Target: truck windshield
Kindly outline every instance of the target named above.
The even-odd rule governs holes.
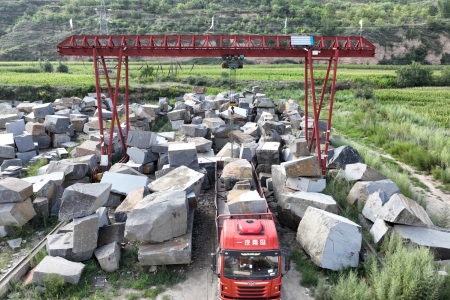
[[[269,256],[262,253],[258,256],[244,255],[224,255],[224,276],[228,278],[239,278],[256,279],[260,278],[263,279],[274,278],[279,276],[279,268],[278,266],[279,256]]]

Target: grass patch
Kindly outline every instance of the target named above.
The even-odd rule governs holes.
[[[450,280],[437,274],[438,267],[431,252],[426,247],[418,247],[408,244],[404,244],[400,236],[392,235],[391,237],[387,237],[382,247],[385,262],[383,266],[379,265],[377,259],[372,258],[365,263],[366,274],[362,274],[352,271],[340,277],[338,281],[329,289],[320,288],[321,295],[315,299],[330,300],[359,300],[416,299],[448,299],[450,284]]]
[[[44,248],[40,250],[35,256],[31,258],[30,263],[30,267],[33,268],[39,264],[45,257],[46,255],[47,257],[47,252],[45,248]]]
[[[47,159],[43,158],[41,158],[34,164],[32,164],[28,165],[28,176],[35,176],[37,175],[37,171],[43,166],[47,165],[48,163]]]
[[[312,262],[310,258],[298,250],[294,250],[292,253],[292,258],[295,264],[297,270],[301,275],[300,284],[307,287],[317,286],[319,279],[319,275],[320,269]]]
[[[444,205],[444,208],[439,211],[438,213],[430,215],[430,217],[434,225],[445,228],[450,228],[450,208],[448,205]]]

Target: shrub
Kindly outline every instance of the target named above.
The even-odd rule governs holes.
[[[59,63],[59,64],[56,70],[57,72],[62,73],[68,73],[69,71],[69,69],[67,65],[60,62]]]
[[[431,85],[433,82],[432,74],[432,70],[423,66],[419,63],[413,61],[411,65],[405,66],[396,71],[397,77],[397,85],[400,87],[407,87],[426,86]]]
[[[429,249],[424,247],[415,247],[411,245],[404,245],[401,237],[397,235],[393,235],[385,240],[383,247],[385,255],[384,266],[380,267],[377,260],[373,259],[366,264],[369,274],[367,279],[358,278],[355,273],[351,272],[346,276],[340,279],[336,285],[329,291],[333,299],[358,299],[391,300],[398,299],[408,300],[419,299],[442,299],[443,294],[447,289],[441,290],[445,285],[445,278],[437,274],[438,269],[433,256]]]
[[[52,64],[47,60],[42,64],[41,63],[41,67],[44,72],[48,72],[49,73],[53,72],[54,69]]]

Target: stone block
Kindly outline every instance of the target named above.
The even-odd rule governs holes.
[[[67,133],[51,133],[50,136],[52,144],[52,147],[55,148],[62,147],[62,143],[63,144],[67,142],[70,142],[70,135]]]
[[[289,148],[291,153],[297,157],[305,156],[309,156],[310,154],[308,147],[308,142],[303,138],[299,138],[301,139],[296,139],[293,141],[289,143]]]
[[[159,156],[153,152],[147,149],[142,149],[135,147],[128,147],[127,149],[127,153],[133,161],[139,164],[145,164],[158,160]]]
[[[267,205],[266,200],[259,195],[257,191],[243,190],[234,189],[229,192],[227,196],[227,202],[229,210],[231,214],[262,213],[267,213]]]
[[[359,154],[357,150],[349,146],[342,146],[335,149],[334,149],[328,153],[328,163],[327,167],[330,168],[340,168],[344,169],[347,164],[362,163],[363,161],[362,157]]]
[[[236,143],[232,142],[227,142],[216,155],[216,157],[221,158],[228,158],[226,157],[234,158],[238,158],[240,155],[240,145]]]
[[[254,185],[253,178],[252,166],[247,160],[239,159],[238,160],[228,163],[223,169],[220,181],[224,184],[226,190],[231,190],[238,181],[249,181],[252,186]]]
[[[306,211],[308,207],[314,207],[331,213],[338,214],[339,212],[337,205],[335,201],[332,196],[327,195],[320,193],[299,191],[291,193],[283,192],[278,202],[281,207],[289,210],[300,218],[303,218]]]
[[[170,121],[183,120],[186,122],[190,121],[190,113],[188,110],[182,109],[177,109],[179,110],[174,110],[168,113],[167,116]]]
[[[0,226],[14,226],[18,227],[22,226],[32,219],[36,214],[34,209],[30,197],[24,201],[13,203],[8,203],[0,204]]]
[[[180,127],[179,131],[187,136],[194,137],[204,137],[207,135],[208,131],[208,127],[204,126],[205,125],[186,124],[182,124]]]
[[[74,148],[71,152],[71,157],[75,158],[90,155],[96,155],[96,157],[100,157],[100,150],[99,152],[100,146],[100,142],[97,141],[87,140],[80,145]]]
[[[126,144],[131,147],[136,147],[142,149],[150,149],[152,145],[154,145],[156,142],[157,137],[155,133],[148,131],[130,131],[128,134]]]
[[[17,114],[0,114],[0,129],[6,129],[6,124],[15,121],[19,119],[19,118]]]
[[[168,191],[179,190],[185,191],[187,194],[193,191],[198,196],[200,192],[202,183],[204,179],[204,174],[193,170],[189,168],[184,166],[180,166],[162,177],[150,183],[148,186],[151,191],[156,192]]]
[[[212,143],[212,141],[207,139],[203,137],[195,137],[193,138],[189,138],[187,139],[188,143],[195,143],[196,151],[199,153],[205,153],[211,151]]]
[[[256,149],[258,148],[258,144],[257,144],[254,142],[250,143],[245,143],[240,145],[240,151],[239,158],[244,159],[255,164],[256,164]]]
[[[71,125],[72,123],[73,127],[76,132],[83,132],[84,128],[84,124],[87,122],[85,118],[72,118],[71,121]]]
[[[44,125],[47,131],[53,133],[67,133],[70,124],[70,120],[68,117],[55,115],[46,115],[45,118]]]
[[[308,192],[321,192],[325,189],[326,185],[326,179],[324,178],[318,178],[298,177],[286,177],[285,184],[286,187],[292,189],[292,190]]]
[[[145,266],[160,265],[191,264],[192,246],[192,234],[194,219],[194,210],[189,211],[188,226],[186,234],[163,243],[155,244],[141,244],[138,253],[138,258],[140,265]]]
[[[147,196],[137,204],[131,212],[126,221],[125,228],[125,237],[131,241],[136,241],[158,243],[186,234],[187,228],[187,219],[189,207],[185,191],[176,191],[158,192]]]
[[[88,163],[81,163],[72,162],[68,160],[62,160],[58,161],[50,161],[50,162],[46,171],[47,174],[64,172],[64,180],[68,181],[71,180],[75,180],[80,179],[84,177],[88,174],[90,167]]]
[[[310,206],[306,211],[299,225],[297,233],[297,240],[309,255],[314,263],[321,268],[330,269],[335,271],[350,267],[357,267],[359,262],[359,253],[361,248],[362,240],[361,227],[357,224],[345,218]]]
[[[204,124],[209,127],[207,128],[213,129],[221,126],[222,125],[226,126],[225,125],[225,122],[220,118],[204,118],[202,122],[202,124]]]
[[[252,136],[241,131],[237,130],[233,130],[228,133],[228,137],[230,138],[230,141],[233,141],[239,144],[250,143],[254,142],[256,140],[255,137]]]
[[[0,170],[1,172],[5,171],[8,167],[12,166],[21,167],[23,166],[22,161],[19,159],[6,159],[8,160],[4,160],[2,164],[1,162]],[[0,147],[1,149],[1,145]]]
[[[35,211],[37,216],[41,216],[45,218],[47,218],[49,215],[49,201],[47,198],[43,197],[36,197],[34,201],[33,199],[33,208]]]
[[[126,238],[125,240],[124,234],[125,230],[125,222],[119,222],[113,224],[104,226],[100,228],[99,227],[98,236],[98,247],[109,244],[114,242],[119,244],[128,242]]]
[[[61,221],[70,219],[88,216],[92,215],[97,209],[101,207],[107,202],[111,188],[111,184],[105,183],[97,183],[83,184],[79,183],[70,186],[65,189],[61,201],[61,205],[59,211],[59,218]]]
[[[110,225],[110,220],[108,214],[108,208],[106,207],[101,207],[95,211],[98,217],[98,228],[105,226]]]
[[[52,141],[49,135],[33,135],[32,138],[33,142],[38,144],[38,148],[41,149],[45,149],[50,148],[51,144],[52,146]],[[58,145],[58,141],[57,140],[56,145]],[[61,144],[60,141],[59,143]]]
[[[22,162],[24,164],[28,164],[37,154],[36,150],[31,150],[33,151],[24,152],[20,152],[16,153],[17,158],[19,158]]]
[[[351,204],[353,204],[357,201],[363,203],[365,203],[370,194],[377,192],[382,192],[385,194],[386,198],[390,198],[393,194],[401,192],[398,187],[390,178],[385,180],[375,181],[364,181],[356,182],[350,191],[347,197],[347,201]]]
[[[170,144],[169,147],[168,154],[170,166],[173,167],[186,166],[190,168],[195,168],[195,169],[199,168],[198,161],[197,153],[195,143],[180,143],[176,144]]]
[[[5,226],[0,226],[0,238],[3,238],[7,236],[8,234]]]
[[[59,257],[46,256],[35,268],[33,274],[33,282],[37,285],[44,285],[46,279],[50,275],[55,275],[63,278],[65,282],[73,284],[78,284],[85,266],[84,264],[70,261],[63,258]]]
[[[102,270],[107,272],[111,272],[116,271],[119,267],[119,263],[121,255],[121,251],[119,245],[115,242],[102,246],[96,249],[94,253],[97,260]]]
[[[39,119],[43,119],[48,115],[53,115],[55,111],[52,103],[46,103],[44,104],[39,104],[35,105],[32,107],[32,111],[34,114],[35,118]]]
[[[23,152],[21,153],[28,152],[36,149],[31,135],[17,135],[19,136],[15,136],[14,139],[16,146],[19,152]]]
[[[15,147],[14,138],[13,134],[7,133],[3,133],[5,134],[0,134],[0,146],[10,146]]]
[[[23,119],[20,119],[20,120],[9,122],[11,123],[6,123],[6,129],[7,133],[12,133],[14,137],[20,135],[22,135],[25,130],[25,124]]]
[[[427,213],[424,208],[415,201],[401,194],[393,194],[389,199],[382,209],[380,218],[388,222],[399,224],[414,226],[427,227],[432,227],[434,226]]]
[[[257,149],[256,148],[256,153],[258,164],[271,164],[273,165],[280,164],[280,143],[276,142],[266,142],[264,143],[260,143]]]
[[[33,102],[34,103],[26,102],[22,102],[16,106],[17,110],[24,113],[30,113],[32,112],[32,108],[37,104]]]
[[[382,242],[385,235],[392,229],[391,226],[387,225],[387,224],[384,220],[380,219],[376,219],[373,225],[370,230],[371,235],[372,233],[374,243],[378,244],[378,243]]]
[[[442,260],[442,261],[450,259],[450,232],[442,230],[421,227],[417,227],[402,225],[394,225],[394,232],[400,235],[404,239],[411,243],[421,246],[429,248],[432,253],[433,253],[436,260]]]
[[[145,188],[146,187],[142,186],[130,191],[125,199],[116,209],[114,213],[115,217],[116,222],[125,222],[127,218],[127,217],[137,204],[144,198]]]
[[[123,195],[127,195],[133,190],[140,187],[145,186],[149,183],[149,178],[146,176],[131,175],[127,174],[108,172],[104,172],[100,183],[108,183],[112,185],[111,191],[115,193]]]
[[[349,164],[345,165],[344,176],[347,181],[376,181],[383,180],[387,179],[387,177],[376,170],[365,164],[361,163],[357,163],[353,164]]]
[[[6,203],[21,202],[25,200],[30,197],[33,193],[33,185],[24,180],[10,177],[0,180],[0,203]]]
[[[91,258],[94,252],[97,247],[98,231],[98,224],[99,220],[98,215],[95,213],[85,217],[74,218],[73,223],[73,246],[72,251],[75,255],[81,261],[87,260]],[[81,253],[83,257],[79,257]]]
[[[60,185],[64,182],[65,176],[64,172],[60,172],[54,171],[56,172],[51,172],[50,174],[46,174],[34,176],[31,176],[23,178],[22,180],[26,181],[34,185],[35,184],[43,181],[50,180]]]
[[[4,146],[0,145],[0,159],[14,159],[15,157],[15,151],[14,147],[10,146]]]
[[[305,157],[286,162],[279,164],[286,169],[286,177],[297,177],[301,176],[306,177],[317,177],[322,175],[322,171],[316,156],[308,156],[310,157]]]
[[[379,218],[381,218],[382,214],[383,204],[384,204],[389,200],[383,192],[375,192],[371,194],[370,194],[366,201],[362,211],[363,216],[373,222],[374,222]]]

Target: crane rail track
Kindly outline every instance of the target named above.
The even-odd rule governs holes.
[[[30,267],[30,262],[46,245],[47,237],[52,234],[56,233],[59,229],[68,223],[67,221],[62,221],[55,226],[35,247],[12,268],[0,278],[0,298],[4,297],[7,294],[11,287],[11,284],[19,281],[28,271]]]

